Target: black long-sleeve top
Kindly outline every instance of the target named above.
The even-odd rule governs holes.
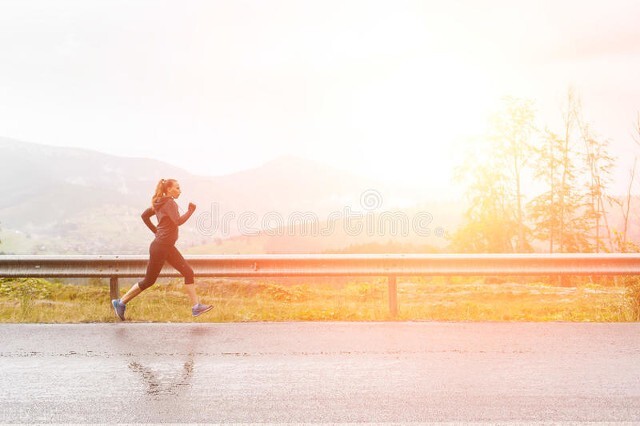
[[[155,235],[155,240],[160,243],[165,244],[175,244],[178,238],[178,227],[187,221],[193,213],[193,210],[188,210],[184,215],[180,216],[177,203],[170,197],[161,197],[154,202],[153,207],[148,208],[142,213],[141,217],[146,225]],[[158,222],[157,226],[152,223],[150,219],[154,214]]]

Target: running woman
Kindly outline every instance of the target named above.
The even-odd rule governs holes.
[[[144,211],[141,216],[147,227],[155,234],[155,238],[150,245],[149,249],[150,257],[145,276],[143,280],[138,282],[120,299],[111,300],[113,307],[118,318],[124,321],[126,304],[155,283],[166,261],[184,276],[185,289],[192,304],[192,315],[196,317],[212,309],[212,306],[199,303],[194,283],[194,273],[192,269],[175,246],[178,236],[178,227],[187,221],[196,209],[195,204],[189,203],[188,210],[183,216],[179,215],[178,206],[175,201],[181,194],[180,184],[174,179],[163,179],[158,182],[155,193],[152,198],[152,206]],[[157,226],[152,223],[150,219],[154,214],[158,222]]]

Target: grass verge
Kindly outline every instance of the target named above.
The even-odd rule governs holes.
[[[197,319],[192,318],[188,301],[179,279],[162,285],[158,283],[128,304],[127,317],[128,321],[162,322],[329,321],[390,321],[386,280],[373,280],[333,282],[317,280],[293,284],[289,282],[219,279],[198,281],[198,292],[202,302],[215,305],[213,310]],[[489,284],[481,281],[430,278],[398,280],[398,320],[456,321],[576,321],[618,322],[637,321],[640,316],[640,286],[633,280],[614,285],[583,283],[570,286],[557,286],[540,282],[509,282]],[[110,305],[108,284],[95,281],[82,285],[49,282],[41,279],[1,279],[0,284],[0,323],[57,323],[112,322],[116,320]]]

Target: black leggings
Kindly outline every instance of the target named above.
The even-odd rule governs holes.
[[[150,259],[147,268],[146,274],[143,280],[138,282],[138,285],[141,290],[148,288],[155,283],[166,261],[184,277],[185,284],[194,284],[194,273],[192,269],[185,260],[176,247],[172,244],[166,244],[160,243],[154,240],[149,247]]]

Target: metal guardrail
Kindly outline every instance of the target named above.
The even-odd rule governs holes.
[[[313,276],[388,276],[390,314],[395,317],[397,313],[397,292],[396,277],[401,276],[424,276],[565,275],[640,275],[640,254],[395,254],[367,255],[228,255],[184,256],[195,271],[196,277],[290,277]],[[149,256],[125,255],[72,256],[36,256],[6,255],[0,257],[0,277],[45,277],[49,278],[90,277],[110,278],[110,291],[112,299],[119,297],[118,278],[144,276]],[[168,265],[160,275],[164,277],[176,277],[180,274]]]

